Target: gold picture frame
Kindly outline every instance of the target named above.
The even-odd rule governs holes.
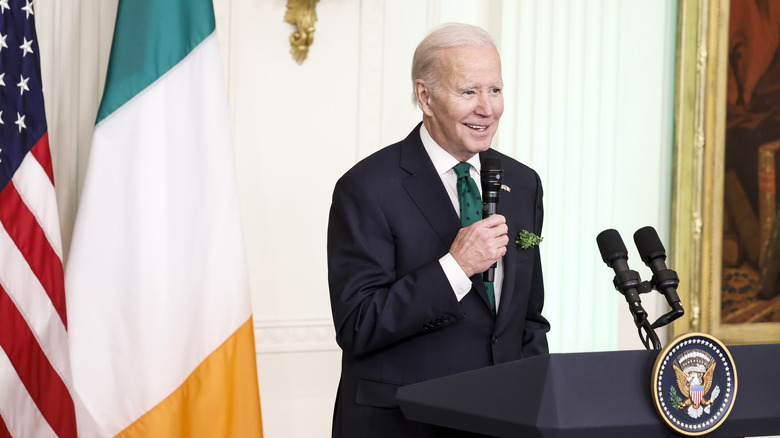
[[[674,137],[670,265],[677,271],[681,281],[678,290],[686,314],[670,326],[670,339],[689,332],[705,332],[729,344],[780,342],[780,323],[762,322],[724,323],[721,316],[722,303],[724,202],[724,167],[725,163],[730,0],[681,0],[678,5],[676,84],[674,116],[675,120]]]

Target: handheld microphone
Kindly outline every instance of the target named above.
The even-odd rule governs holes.
[[[488,157],[481,158],[481,170],[480,175],[481,179],[483,203],[482,208],[482,215],[483,219],[499,212],[499,198],[503,174],[503,170],[500,158]],[[494,281],[496,262],[489,269],[483,273],[483,281],[492,282]]]
[[[667,268],[665,263],[666,253],[655,229],[649,226],[638,229],[634,235],[634,240],[642,260],[651,270],[653,274],[652,283],[653,287],[665,296],[672,310],[658,319],[653,325],[654,328],[662,327],[683,315],[684,311],[676,289],[679,283],[679,279],[676,272]]]
[[[597,243],[599,247],[603,261],[611,268],[615,271],[615,277],[613,281],[615,287],[620,293],[624,295],[634,319],[635,323],[639,326],[644,323],[647,315],[641,304],[641,300],[639,296],[639,289],[641,282],[640,277],[637,271],[630,270],[627,263],[628,257],[626,248],[620,235],[615,229],[609,229],[600,233],[597,237]]]

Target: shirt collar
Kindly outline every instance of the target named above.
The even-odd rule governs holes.
[[[460,162],[440,146],[435,141],[427,130],[424,124],[420,125],[420,135],[424,148],[432,161],[438,175],[442,175],[451,169]],[[481,170],[481,163],[478,153],[467,161],[475,170],[478,175]]]

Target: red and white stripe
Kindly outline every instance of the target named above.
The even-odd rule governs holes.
[[[696,386],[691,388],[691,398],[695,406],[699,406],[701,404],[703,396],[703,387],[701,386]]]
[[[76,427],[69,356],[61,240],[48,138],[46,133],[27,155],[7,186],[0,191],[0,436],[29,437],[76,437]]]

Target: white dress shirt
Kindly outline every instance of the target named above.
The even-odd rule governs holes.
[[[460,215],[457,187],[457,177],[453,167],[457,165],[459,161],[438,145],[428,132],[423,123],[420,129],[420,134],[424,147],[432,162],[449,196],[456,214]],[[451,254],[447,254],[438,260],[459,302],[470,290],[473,284]],[[503,280],[503,257],[498,262],[495,272],[494,285],[496,311],[499,305]],[[481,164],[478,154],[468,160],[471,176],[475,181],[480,181]],[[476,183],[481,195],[482,191],[481,184]]]

